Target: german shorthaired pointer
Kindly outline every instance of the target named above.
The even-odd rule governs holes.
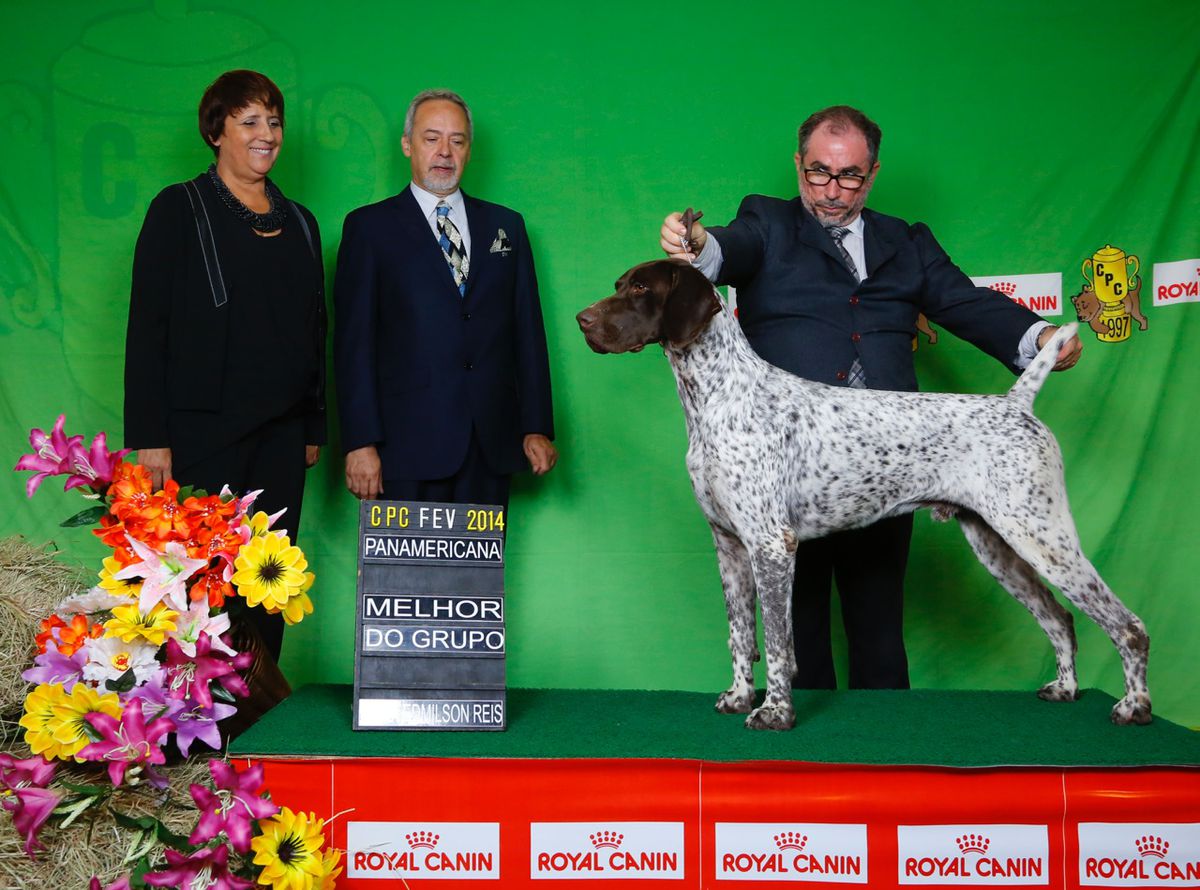
[[[1122,656],[1126,693],[1111,712],[1115,724],[1148,723],[1152,712],[1146,677],[1149,640],[1142,622],[1118,600],[1083,555],[1068,506],[1060,451],[1050,431],[1032,415],[1032,404],[1073,324],[1059,330],[1005,396],[873,391],[829,386],[800,379],[767,363],[756,354],[708,281],[688,264],[664,259],[635,266],[616,282],[616,293],[578,313],[577,321],[590,347],[598,353],[637,352],[649,343],[661,343],[674,372],[688,430],[687,465],[694,491],[713,532],[730,627],[733,683],[715,702],[718,712],[750,714],[745,723],[755,729],[789,729],[795,722],[790,685],[795,669],[790,612],[794,556],[798,542],[930,506],[939,520],[956,517],[975,553],[995,578],[1033,614],[1055,649],[1058,677],[1038,691],[1043,700],[1064,701],[1078,697],[1073,620],[1038,577],[1044,577],[1107,632]],[[767,654],[767,690],[764,702],[754,710],[755,591],[761,608]]]

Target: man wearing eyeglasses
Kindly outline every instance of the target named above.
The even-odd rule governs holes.
[[[1056,330],[1034,313],[992,290],[976,287],[950,259],[924,223],[913,224],[863,208],[879,169],[880,128],[858,109],[836,105],[812,115],[799,127],[796,161],[800,195],[789,201],[757,195],[746,196],[730,225],[708,229],[696,222],[688,233],[678,212],[667,216],[661,230],[661,245],[668,255],[688,259],[714,283],[736,286],[739,320],[752,347],[770,363],[807,379],[834,385],[905,391],[917,390],[912,345],[920,313],[1019,372]],[[847,639],[850,688],[908,688],[909,678],[902,633],[903,582],[912,528],[912,514],[800,544],[792,605],[799,688],[837,688],[830,641],[830,585],[836,578]],[[1073,367],[1083,347],[1075,337],[1060,351],[1055,370]]]

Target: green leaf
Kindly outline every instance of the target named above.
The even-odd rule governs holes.
[[[106,793],[111,790],[111,786],[99,786],[87,784],[76,784],[64,779],[58,779],[59,783],[74,793],[90,797],[98,797]]]
[[[178,490],[177,497],[178,503],[182,504],[187,498],[192,496],[195,490],[193,485],[185,485]]]
[[[236,697],[223,687],[218,681],[213,683],[210,688],[211,693],[214,699],[218,699],[226,703],[232,704],[236,704],[237,700]]]
[[[60,527],[69,528],[86,526],[96,524],[105,515],[109,512],[107,507],[102,505],[99,505],[87,508],[60,523]]]
[[[96,798],[82,798],[79,802],[65,810],[66,818],[60,823],[60,827],[64,829],[68,827],[85,811],[96,801]],[[54,812],[59,813],[62,808],[58,808]]]
[[[115,680],[105,680],[105,686],[108,690],[119,694],[124,693],[135,687],[136,679],[133,669],[130,668]]]

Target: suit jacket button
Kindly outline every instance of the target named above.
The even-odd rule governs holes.
[[[466,320],[470,320],[471,316],[470,313],[463,313],[462,317],[464,321]]]
[[[847,378],[847,372],[843,371],[838,371],[836,375],[836,379],[840,381],[845,381]]]
[[[861,335],[856,332],[851,334],[850,338],[852,342],[857,343],[861,340]]]
[[[856,293],[849,298],[849,304],[852,306],[856,306],[860,303],[859,297]]]
[[[464,369],[470,371],[473,367],[471,362],[465,362],[464,365]]]

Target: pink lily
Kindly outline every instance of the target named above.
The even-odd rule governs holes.
[[[43,846],[37,839],[38,833],[59,803],[61,798],[58,793],[45,787],[52,779],[57,765],[40,756],[18,760],[6,754],[0,754],[0,787],[9,792],[0,798],[0,806],[12,814],[14,827],[25,839],[24,850],[30,858],[34,858],[35,851]]]
[[[152,785],[158,786],[163,780],[148,765],[165,763],[165,756],[160,741],[174,729],[174,723],[169,718],[159,717],[147,725],[144,718],[141,699],[134,698],[128,701],[119,721],[105,713],[88,713],[84,718],[102,735],[102,740],[85,746],[77,755],[78,759],[94,761],[108,761],[108,774],[115,788],[123,783],[128,768],[146,766],[146,774]]]
[[[131,890],[130,880],[128,876],[124,876],[108,885],[102,887],[99,877],[93,876],[90,881],[88,890]]]
[[[212,647],[232,656],[238,653],[222,640],[221,636],[230,630],[230,618],[228,613],[220,612],[215,615],[210,615],[210,609],[206,600],[191,603],[187,612],[180,613],[176,621],[176,630],[173,636],[184,653],[190,656],[195,656],[195,643],[202,634],[209,636]]]
[[[193,783],[189,790],[202,817],[187,842],[196,845],[203,844],[224,832],[235,849],[241,853],[249,852],[254,821],[271,817],[279,812],[279,807],[261,795],[263,788],[263,765],[257,764],[244,771],[238,771],[233,765],[214,759],[208,763],[217,791]]]
[[[189,656],[175,639],[169,638],[167,642],[165,663],[170,675],[169,687],[172,697],[191,700],[203,708],[212,708],[213,702],[210,687],[212,681],[219,680],[224,688],[231,693],[243,697],[249,696],[249,690],[238,671],[247,669],[253,662],[253,653],[246,652],[230,657],[213,648],[212,638],[202,633],[195,641],[195,654]]]
[[[144,874],[143,879],[149,886],[176,888],[180,890],[250,890],[255,886],[254,882],[236,876],[229,870],[228,863],[229,848],[225,844],[212,848],[205,848],[186,855],[170,848],[164,850],[169,868]]]
[[[185,546],[182,542],[173,541],[166,544],[165,553],[161,553],[127,534],[125,538],[142,561],[127,566],[112,576],[116,581],[139,577],[144,579],[139,600],[139,610],[146,615],[155,605],[165,598],[175,611],[186,612],[189,606],[186,583],[191,576],[208,564],[206,560],[189,558]]]
[[[37,471],[26,483],[27,497],[31,497],[47,476],[70,473],[69,458],[72,446],[77,446],[82,442],[83,436],[66,437],[63,431],[65,420],[65,413],[58,417],[53,429],[48,436],[42,429],[31,429],[30,442],[34,453],[21,456],[14,471],[33,470]]]
[[[0,789],[15,790],[23,787],[34,786],[42,788],[46,787],[52,779],[58,764],[39,756],[23,759],[17,759],[7,754],[0,754]]]
[[[112,481],[116,466],[131,449],[122,449],[114,453],[108,451],[106,443],[106,433],[100,432],[94,438],[88,451],[82,447],[82,436],[79,442],[72,442],[66,463],[72,474],[64,485],[64,490],[87,485],[96,488],[102,488]]]

